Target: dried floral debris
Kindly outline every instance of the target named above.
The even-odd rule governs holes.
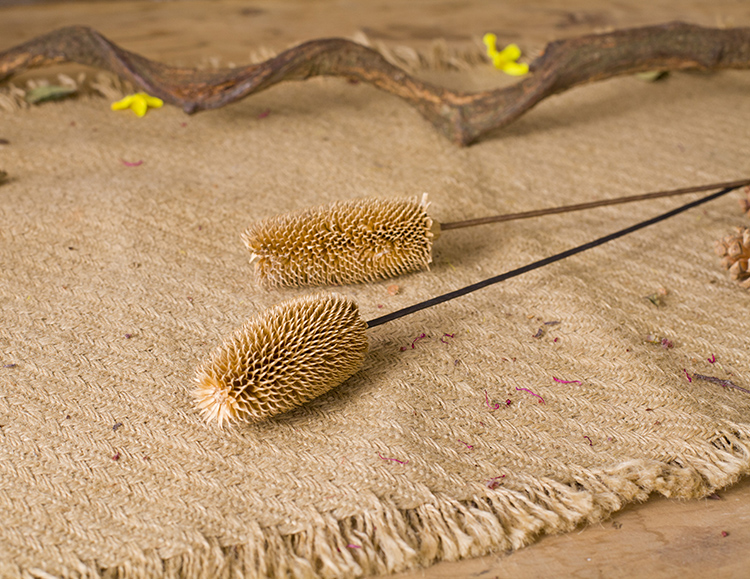
[[[665,349],[670,349],[674,348],[674,342],[670,339],[666,337],[660,336],[653,334],[649,334],[644,337],[644,341],[649,344],[660,345]]]
[[[518,391],[525,391],[539,399],[539,403],[544,404],[545,402],[541,395],[535,393],[529,389],[527,388],[519,387],[514,388]]]
[[[715,252],[721,259],[721,265],[729,271],[731,279],[738,281],[742,287],[750,289],[750,272],[748,264],[750,260],[750,229],[746,227],[736,227],[734,235],[733,233],[715,242]]]
[[[750,390],[735,384],[732,381],[716,377],[698,374],[693,374],[692,378],[699,380],[708,381],[719,385],[726,388],[733,388],[746,393],[750,395]]]
[[[399,464],[404,465],[408,464],[409,462],[408,460],[404,461],[395,458],[385,457],[378,453],[378,457],[382,460],[395,462]]]
[[[665,305],[665,299],[669,292],[665,287],[659,287],[658,290],[646,296],[645,296],[653,305],[657,307],[661,307]]]
[[[553,381],[557,383],[566,384],[581,384],[581,380],[563,380],[556,377],[553,377]]]

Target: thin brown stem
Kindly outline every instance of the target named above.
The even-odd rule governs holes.
[[[646,220],[578,246],[493,277],[472,284],[376,318],[367,322],[368,328],[372,328],[422,310],[471,293],[489,286],[515,277],[546,266],[620,238],[655,224],[659,223],[693,208],[718,198],[732,191],[734,187],[727,187],[717,192],[688,203],[650,219]]]
[[[750,178],[736,181],[717,183],[678,189],[601,200],[583,203],[522,212],[514,213],[440,224],[440,230],[443,231],[494,223],[531,218],[554,214],[559,214],[601,207],[682,195],[692,193],[727,188],[737,188],[750,184]]]
[[[446,137],[458,145],[471,144],[487,133],[510,124],[545,98],[580,85],[617,76],[647,71],[696,69],[709,71],[750,68],[750,28],[716,29],[676,22],[668,24],[630,29],[551,42],[530,66],[532,73],[510,87],[473,93],[453,91],[420,80],[388,62],[381,54],[362,45],[343,39],[320,39],[300,44],[262,63],[245,67],[205,71],[167,66],[121,48],[91,28],[77,26],[57,30],[0,53],[0,82],[28,69],[64,62],[74,62],[110,71],[131,82],[138,88],[181,108],[188,113],[221,107],[287,80],[303,80],[315,76],[336,76],[363,81],[401,98],[414,107]]]

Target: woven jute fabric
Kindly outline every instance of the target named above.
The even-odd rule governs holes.
[[[258,287],[241,234],[255,220],[340,199],[431,195],[431,217],[443,222],[744,177],[750,174],[750,75],[731,71],[714,75],[677,74],[658,84],[627,77],[581,88],[548,100],[518,122],[466,150],[448,143],[406,105],[369,87],[331,79],[284,85],[223,109],[190,117],[169,106],[138,119],[129,112],[111,113],[106,99],[87,97],[0,115],[0,167],[11,179],[0,187],[0,577],[359,577],[520,547],[545,533],[564,532],[656,493],[679,498],[702,497],[750,472],[750,394],[686,376],[707,374],[750,388],[749,294],[727,276],[713,252],[713,242],[743,223],[737,193],[576,257],[368,331],[370,347],[363,369],[335,390],[275,420],[221,430],[202,421],[191,396],[195,370],[216,345],[250,317],[279,302],[317,290]],[[431,269],[388,281],[335,288],[357,302],[366,320],[533,261],[667,210],[681,201],[660,201],[443,233],[435,244]],[[449,82],[471,86],[497,82],[489,66],[450,74]]]

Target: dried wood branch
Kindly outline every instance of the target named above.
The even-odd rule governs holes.
[[[182,108],[186,113],[218,108],[287,80],[302,80],[315,76],[336,76],[363,81],[403,99],[413,106],[444,135],[456,144],[469,145],[488,132],[508,125],[545,98],[583,84],[621,75],[648,71],[697,69],[707,71],[750,68],[750,28],[713,29],[678,22],[662,25],[630,29],[551,42],[530,66],[531,74],[510,87],[473,93],[454,91],[424,82],[391,64],[379,52],[345,39],[319,39],[300,44],[262,63],[245,67],[208,71],[166,66],[121,48],[94,30],[86,27],[70,27],[57,30],[0,53],[0,82],[27,69],[65,62],[74,62],[110,71],[131,82],[140,89]]]

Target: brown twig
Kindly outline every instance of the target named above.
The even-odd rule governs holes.
[[[245,67],[207,71],[167,66],[121,48],[91,28],[76,26],[57,30],[0,53],[0,82],[27,69],[65,62],[74,62],[110,71],[131,82],[139,88],[190,113],[221,107],[286,80],[302,80],[315,76],[336,76],[363,81],[403,99],[413,106],[443,134],[457,145],[468,145],[488,132],[508,125],[545,98],[583,84],[621,75],[656,70],[714,70],[750,68],[750,28],[713,29],[678,22],[661,25],[630,29],[551,42],[530,67],[533,73],[508,88],[472,93],[453,91],[421,81],[385,60],[377,51],[344,39],[319,39],[300,44],[262,63]]]
[[[486,217],[454,222],[440,223],[440,232],[444,231],[486,224],[496,223],[578,211],[601,207],[682,195],[730,187],[736,188],[750,183],[750,178],[735,181],[716,183],[691,187],[600,200],[570,205]]]

